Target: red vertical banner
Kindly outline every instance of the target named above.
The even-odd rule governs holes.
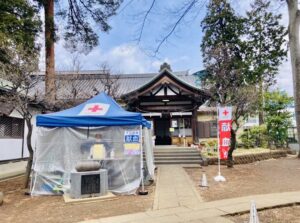
[[[219,107],[218,110],[218,123],[219,145],[220,159],[227,159],[230,145],[231,130],[232,120],[232,107]]]

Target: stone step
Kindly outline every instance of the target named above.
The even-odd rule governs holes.
[[[173,152],[171,153],[175,152],[173,153],[180,152],[199,152],[199,150],[193,149],[182,149],[170,150],[172,149],[164,150],[160,149],[158,150],[153,150],[153,152]]]
[[[164,160],[160,161],[155,161],[155,165],[161,165],[176,164],[199,164],[200,166],[200,160]]]
[[[169,154],[165,153],[167,154],[155,154],[155,157],[178,157],[182,156],[187,157],[197,157],[202,156],[198,153],[194,153],[192,154],[182,153],[175,154],[169,153],[171,154],[167,153]]]
[[[201,160],[201,156],[199,151],[195,148],[186,147],[168,146],[156,146],[154,149],[154,157],[155,163],[156,165],[175,164],[200,164]]]
[[[193,149],[195,148],[188,147],[174,146],[154,146],[154,150],[157,149],[163,149],[161,150],[168,149]]]
[[[185,157],[179,156],[181,157],[155,157],[155,161],[164,160],[201,160],[201,157],[200,156],[194,157]]]

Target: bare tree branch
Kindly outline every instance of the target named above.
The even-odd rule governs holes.
[[[108,64],[107,63],[103,63],[101,66],[102,74],[102,78],[99,79],[102,84],[104,87],[104,89],[105,93],[111,96],[115,99],[117,98],[118,91],[120,87],[119,78],[120,80],[120,75],[113,75],[111,74],[111,70]],[[97,92],[97,89],[96,90]]]
[[[140,43],[142,36],[145,24],[146,21],[151,11],[152,10],[156,0],[152,0],[152,2],[148,10],[147,10],[143,20],[141,28],[138,39],[138,43]]]
[[[167,33],[159,43],[155,50],[155,54],[157,54],[159,51],[163,43],[165,43],[168,39],[174,32],[178,26],[184,18],[193,7],[199,0],[190,0],[187,5],[187,6],[183,12],[175,22],[172,26],[171,30]]]
[[[136,1],[134,0],[131,0],[127,2],[122,9],[120,9],[119,13],[121,13],[131,4],[132,4],[133,1]]]

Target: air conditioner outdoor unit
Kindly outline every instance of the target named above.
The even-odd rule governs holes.
[[[108,190],[108,181],[107,170],[105,169],[101,169],[97,171],[77,172],[71,172],[70,195],[73,198],[80,198],[93,197],[106,195]]]

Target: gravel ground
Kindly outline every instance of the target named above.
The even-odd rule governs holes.
[[[288,207],[271,209],[262,211],[259,212],[258,215],[260,223],[299,223],[300,221],[300,206],[294,206],[292,207]],[[249,214],[245,214],[243,215],[229,217],[230,220],[237,223],[248,223],[249,221]]]
[[[154,197],[155,186],[146,187],[150,194],[146,196],[118,196],[117,199],[108,201],[100,201],[88,203],[70,204],[65,204],[61,196],[48,196],[32,197],[24,195],[24,190],[22,189],[23,181],[23,177],[19,177],[14,179],[0,182],[0,191],[4,191],[4,202],[2,206],[0,206],[0,222],[6,222],[23,223],[28,222],[32,223],[49,222],[57,223],[62,222],[66,223],[70,222],[74,222],[111,216],[127,214],[144,211],[152,209]]]
[[[219,183],[214,181],[213,177],[217,175],[218,167],[215,165],[201,168],[186,168],[187,173],[189,174],[203,199],[206,201],[210,201],[231,198],[259,194],[275,193],[289,191],[295,191],[300,190],[300,160],[294,156],[287,156],[289,157],[278,159],[273,159],[252,163],[251,164],[237,165],[230,169],[225,166],[221,166],[221,174],[226,178],[226,182]],[[209,188],[205,189],[199,187],[200,180],[203,173],[207,176]]]

